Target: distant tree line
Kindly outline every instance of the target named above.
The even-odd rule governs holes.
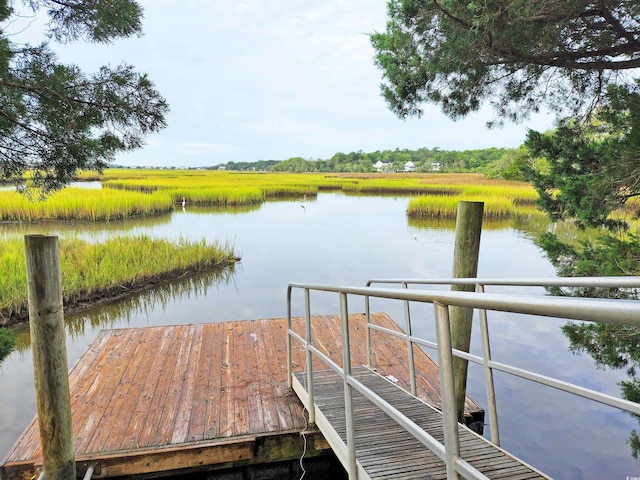
[[[518,149],[494,148],[459,151],[423,148],[412,150],[407,149],[379,150],[372,152],[359,151],[347,153],[338,152],[329,159],[305,159],[301,157],[295,157],[284,160],[262,160],[254,162],[232,162],[209,168],[214,169],[220,168],[239,171],[304,172],[346,172],[363,173],[376,172],[374,165],[380,162],[387,164],[383,170],[391,172],[404,171],[406,162],[413,162],[416,172],[424,173],[433,171],[448,172],[479,172],[491,177],[501,177],[509,179],[522,179],[518,165],[526,160],[526,153],[522,147]]]

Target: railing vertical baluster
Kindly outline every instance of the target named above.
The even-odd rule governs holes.
[[[366,333],[366,354],[367,366],[371,368],[373,367],[371,360],[371,331],[370,326],[371,322],[370,315],[370,300],[369,296],[365,296],[365,310],[366,330],[365,335]]]
[[[307,383],[308,400],[309,424],[315,424],[315,401],[314,396],[313,361],[312,352],[307,347],[312,344],[311,320],[310,305],[310,293],[308,288],[304,288],[305,310],[306,338],[307,343],[306,348]]]
[[[292,338],[289,332],[292,328],[292,310],[291,305],[292,287],[288,285],[287,294],[287,384],[289,389],[291,389],[293,385],[292,376]]]
[[[487,393],[487,400],[489,409],[491,440],[495,445],[500,446],[499,426],[498,422],[497,407],[493,374],[493,370],[489,365],[491,358],[490,342],[489,335],[487,313],[485,309],[480,309],[479,312],[483,352],[483,363],[485,371],[485,382]],[[485,293],[484,285],[478,283],[475,290],[480,293]]]
[[[351,377],[351,370],[350,347],[347,296],[345,293],[340,292],[340,306],[342,334],[343,372],[344,397],[345,403],[345,414],[347,437],[348,464],[347,469],[349,480],[357,480],[357,472],[355,442],[355,432],[353,410],[353,394],[351,385],[348,382],[348,378]]]
[[[411,393],[415,396],[417,393],[416,384],[415,367],[413,347],[413,343],[410,339],[412,332],[412,326],[411,322],[409,301],[404,301],[405,321],[405,326],[406,340],[408,352],[408,361]],[[402,288],[407,289],[408,287],[407,282],[402,282]]]
[[[437,337],[438,341],[438,357],[444,433],[447,477],[448,480],[458,480],[455,463],[460,456],[460,450],[458,430],[458,417],[455,392],[452,347],[448,306],[434,301]]]

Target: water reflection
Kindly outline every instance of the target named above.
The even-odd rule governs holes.
[[[576,353],[587,353],[599,368],[607,368],[626,371],[627,379],[619,381],[621,397],[633,402],[640,403],[640,379],[637,374],[640,367],[640,329],[636,327],[619,325],[579,323],[569,322],[562,327],[562,331],[570,341],[570,350]],[[629,435],[627,442],[631,449],[631,454],[637,461],[640,457],[640,436],[635,428]],[[640,422],[640,416],[631,414],[635,418]]]
[[[236,205],[223,206],[217,205],[212,206],[190,205],[186,205],[184,211],[188,211],[189,213],[200,214],[217,214],[234,215],[252,212],[260,210],[263,204]]]
[[[534,210],[529,213],[522,211],[505,218],[487,218],[483,219],[482,227],[483,231],[497,231],[510,229],[521,232],[528,238],[533,240],[545,232],[553,232],[564,241],[575,242],[581,239],[593,238],[603,232],[598,229],[592,229],[580,230],[573,222],[567,221],[552,222],[546,215]],[[412,217],[407,216],[407,224],[418,229],[447,230],[455,230],[456,222],[455,218],[434,218]]]
[[[77,188],[92,189],[102,189],[102,182],[100,181],[78,181],[76,182],[72,182],[68,185],[71,187]]]
[[[435,218],[413,217],[407,216],[407,222],[409,226],[424,229],[441,229],[454,231],[456,224],[456,218]],[[482,225],[482,230],[503,230],[511,227],[513,220],[510,218],[505,218],[501,219],[484,219]]]
[[[26,222],[0,222],[0,237],[6,238],[33,234],[58,235],[62,237],[67,237],[71,236],[97,240],[118,233],[126,232],[141,228],[148,228],[170,224],[172,218],[170,213],[151,217],[143,217],[107,222],[76,222],[56,221]]]
[[[171,282],[140,293],[128,296],[115,302],[109,303],[77,314],[65,316],[65,326],[67,335],[72,339],[84,336],[87,329],[122,328],[132,323],[132,319],[140,315],[147,315],[158,309],[164,311],[169,303],[184,301],[206,296],[211,288],[231,284],[236,269],[235,264],[227,268],[207,272]],[[16,329],[16,351],[23,352],[30,349],[30,330],[23,325]]]

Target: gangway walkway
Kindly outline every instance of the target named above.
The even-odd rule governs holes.
[[[499,311],[522,315],[545,317],[640,327],[640,300],[602,299],[513,294],[485,293],[484,286],[541,286],[628,289],[632,297],[640,290],[640,277],[595,277],[587,278],[514,279],[371,280],[367,287],[307,284],[290,284],[287,293],[289,386],[293,387],[309,412],[309,421],[319,427],[347,471],[350,480],[419,478],[456,480],[462,478],[475,480],[549,478],[501,449],[493,377],[495,370],[541,384],[640,416],[640,404],[491,359],[487,311]],[[407,361],[411,387],[409,392],[404,392],[374,372],[370,353],[365,370],[352,362],[351,332],[347,298],[365,298],[366,350],[371,353],[372,332],[402,338],[406,343]],[[454,386],[453,357],[459,357],[484,366],[491,431],[491,443],[459,424]],[[316,296],[337,294],[341,320],[341,336],[335,338],[341,346],[342,362],[337,362],[324,354],[311,324],[311,291]],[[478,309],[482,336],[482,357],[452,348],[449,313],[450,306]],[[428,405],[416,397],[416,373],[414,351],[420,347],[434,348],[437,352],[441,405]],[[370,321],[369,298],[398,300],[404,303],[405,332],[397,332]],[[436,342],[412,335],[411,302],[433,304]],[[303,292],[305,331],[301,333],[292,328],[292,291]],[[465,284],[475,285],[475,292],[410,289],[409,284],[419,286]],[[306,353],[306,367],[302,374],[293,375],[292,362],[293,341]],[[372,283],[396,284],[402,288],[373,288]]]
[[[353,396],[353,413],[355,421],[355,446],[359,479],[436,480],[447,478],[445,462],[417,440],[396,422],[363,396],[357,393]],[[338,458],[347,459],[347,435],[344,402],[343,378],[332,370],[314,371],[314,387],[316,410],[316,424],[332,447]],[[464,426],[459,425],[458,430],[460,441],[461,456],[472,466],[490,479],[503,479],[522,480],[550,478],[515,458]],[[427,432],[431,432],[438,442],[444,442],[442,413],[367,367],[353,367],[352,376]],[[308,405],[308,396],[304,387],[307,383],[307,373],[296,373],[293,387],[305,405]]]

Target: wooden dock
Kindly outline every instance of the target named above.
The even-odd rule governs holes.
[[[70,382],[75,453],[79,476],[91,465],[95,465],[94,478],[173,474],[300,459],[306,441],[305,458],[332,454],[329,445],[317,429],[307,429],[302,404],[293,391],[287,388],[286,369],[286,319],[279,319],[110,330],[102,331],[70,372]],[[37,423],[34,418],[0,465],[0,479],[32,478],[42,463]],[[402,388],[409,389],[405,341],[373,331],[373,358],[385,360],[374,365],[381,374],[395,377]],[[317,316],[312,319],[318,347],[336,361],[341,363],[340,319],[336,316]],[[440,405],[437,367],[425,353],[415,348],[418,395],[432,405]],[[350,315],[353,366],[366,363],[364,315]],[[382,326],[399,330],[387,314],[372,314],[374,322]],[[304,351],[293,348],[294,371],[304,372]],[[475,420],[483,420],[483,410],[468,399],[465,410]],[[294,319],[294,329],[303,334],[303,319]]]

